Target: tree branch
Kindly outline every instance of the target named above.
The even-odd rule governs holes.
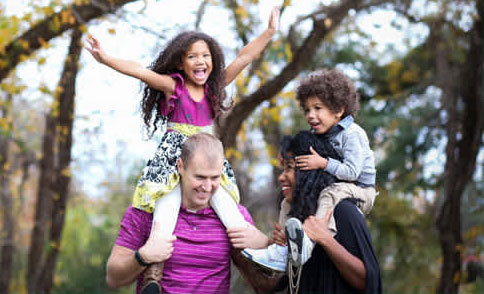
[[[13,40],[5,46],[5,52],[0,54],[0,81],[6,78],[11,71],[21,62],[22,57],[29,56],[41,47],[43,43],[51,40],[69,29],[76,27],[91,20],[112,12],[127,3],[135,1],[136,0],[93,0],[87,4],[77,5],[71,5],[66,7],[59,12],[50,16],[33,26],[27,31]],[[61,15],[72,15],[72,21],[60,22]],[[28,46],[22,46],[19,44],[28,44]]]

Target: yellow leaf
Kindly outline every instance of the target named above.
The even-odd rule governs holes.
[[[25,40],[20,40],[18,41],[20,45],[22,48],[23,49],[25,50],[29,48],[29,42]]]
[[[38,39],[37,39],[39,43],[42,47],[42,48],[47,49],[49,48],[49,43],[44,40],[44,39],[39,37]]]
[[[19,57],[20,62],[23,62],[28,59],[28,56],[24,54],[21,54]]]
[[[108,31],[108,33],[114,35],[116,32],[114,28],[109,28]]]
[[[242,6],[238,6],[235,11],[236,15],[237,15],[241,18],[246,18],[248,17],[248,13],[244,7]]]

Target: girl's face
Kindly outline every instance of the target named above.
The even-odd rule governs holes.
[[[187,79],[186,83],[191,83],[197,86],[203,86],[206,82],[212,71],[212,58],[211,53],[208,46],[206,42],[202,40],[198,40],[190,45],[182,58],[180,69],[184,71]]]
[[[308,123],[312,129],[316,134],[323,134],[327,132],[340,121],[343,114],[344,110],[336,113],[332,112],[317,96],[312,96],[307,99],[303,108],[306,119]]]
[[[292,159],[283,159],[281,155],[279,158],[283,169],[282,173],[279,175],[278,179],[281,185],[281,189],[286,201],[290,203],[292,200],[296,182],[295,179],[295,160],[291,158]]]

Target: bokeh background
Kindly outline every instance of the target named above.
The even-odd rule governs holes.
[[[266,50],[226,89],[234,108],[219,120],[217,131],[225,146],[227,157],[234,167],[243,203],[250,211],[259,227],[268,234],[277,218],[279,201],[277,150],[282,136],[308,128],[293,95],[300,78],[319,68],[338,68],[354,80],[360,94],[362,107],[356,121],[367,130],[376,157],[378,196],[373,210],[367,219],[381,266],[385,293],[480,293],[484,290],[483,263],[484,231],[483,72],[484,3],[479,0],[287,0],[283,1],[253,0],[137,0],[0,0],[0,293],[133,293],[133,286],[113,291],[105,284],[105,263],[118,232],[120,218],[129,204],[140,171],[154,151],[161,132],[150,139],[143,128],[139,110],[141,84],[96,62],[82,46],[88,33],[95,35],[109,54],[138,61],[148,66],[169,39],[182,30],[201,30],[215,37],[222,44],[228,64],[243,46],[266,28],[271,6],[281,6],[280,29]],[[254,293],[234,268],[232,275],[232,293]]]

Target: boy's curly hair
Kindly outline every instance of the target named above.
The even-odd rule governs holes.
[[[359,100],[359,96],[352,80],[338,70],[334,69],[322,69],[312,73],[302,80],[296,91],[296,98],[299,102],[300,106],[304,108],[308,98],[312,97],[316,97],[327,107],[333,112],[336,113],[344,109],[342,117],[343,118],[349,115],[356,116],[360,107]]]
[[[221,111],[227,108],[222,104],[226,97],[225,87],[224,83],[225,79],[225,63],[223,51],[217,41],[205,33],[192,31],[187,31],[179,34],[172,39],[160,53],[156,60],[148,67],[159,74],[165,74],[180,73],[185,79],[186,77],[183,71],[179,69],[184,55],[191,44],[200,40],[204,41],[208,45],[212,59],[212,71],[207,81],[208,89],[208,96],[214,117],[217,117]],[[150,138],[157,129],[157,123],[162,119],[161,108],[160,110],[161,103],[166,103],[166,98],[163,92],[157,90],[145,85],[141,105],[142,115],[144,123],[148,131]]]

